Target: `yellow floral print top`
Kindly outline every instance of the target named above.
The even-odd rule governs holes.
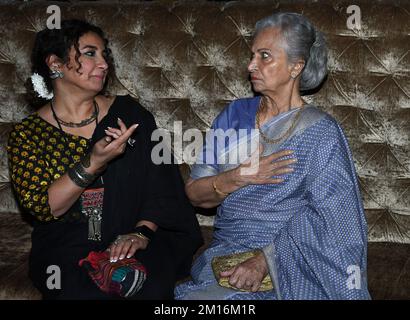
[[[45,121],[36,114],[32,114],[19,123],[15,125],[13,130],[10,134],[7,149],[12,183],[15,190],[19,204],[27,211],[34,215],[39,221],[51,221],[59,219],[55,217],[51,214],[48,202],[48,189],[54,180],[59,178],[83,156],[88,148],[90,142],[85,138],[69,134],[64,132]]]

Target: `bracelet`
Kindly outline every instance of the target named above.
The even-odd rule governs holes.
[[[139,232],[137,233],[132,233],[129,235],[134,236],[140,238],[144,240],[147,240],[149,243],[150,239],[143,235],[143,234]]]
[[[216,185],[216,181],[218,177],[217,175],[216,177],[213,181],[212,183],[214,191],[219,195],[225,198],[225,197],[229,196],[229,193],[226,193],[218,189]]]
[[[71,180],[78,186],[82,188],[85,188],[93,182],[97,176],[86,172],[81,162],[77,162],[72,168],[68,170],[68,174]]]
[[[144,225],[142,225],[134,228],[133,233],[136,236],[147,240],[150,241],[154,238],[155,234],[155,232],[148,227]]]

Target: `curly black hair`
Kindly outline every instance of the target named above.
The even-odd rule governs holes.
[[[105,47],[105,58],[108,65],[108,69],[107,80],[101,93],[105,92],[109,80],[113,78],[114,74],[114,65],[111,51],[108,46],[109,42],[101,28],[91,24],[83,20],[73,19],[61,21],[61,29],[49,29],[47,28],[37,33],[34,44],[31,56],[32,68],[32,73],[37,73],[43,77],[46,85],[49,92],[52,91],[52,82],[49,75],[50,71],[46,63],[46,59],[49,55],[54,54],[58,57],[65,63],[69,63],[69,53],[71,48],[74,47],[76,51],[75,59],[79,65],[77,71],[81,68],[81,64],[78,60],[81,54],[78,47],[79,38],[88,32],[92,32],[100,36],[104,43]],[[34,105],[39,104],[38,100],[36,104],[31,101]]]

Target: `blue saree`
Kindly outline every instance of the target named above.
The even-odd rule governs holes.
[[[281,176],[286,180],[280,184],[248,185],[231,194],[219,205],[215,219],[213,239],[208,249],[195,261],[191,271],[192,280],[175,287],[175,299],[316,299],[370,299],[367,287],[367,227],[354,166],[348,143],[338,123],[329,115],[310,105],[283,113],[264,124],[261,129],[269,137],[274,139],[282,136],[290,126],[297,113],[302,113],[291,134],[278,144],[264,143],[264,156],[285,149],[293,150],[298,162],[292,165],[294,172]],[[211,176],[236,167],[239,162],[221,161],[221,157],[242,148],[260,134],[254,134],[255,115],[259,104],[259,97],[233,101],[214,121],[211,129],[233,130],[237,132],[242,128],[247,134],[233,141],[226,138],[217,148],[211,147],[214,138],[208,135],[203,151],[190,173],[193,179]],[[269,272],[274,284],[274,290],[262,292],[244,292],[219,286],[212,271],[211,262],[213,257],[250,250],[256,248],[262,249],[268,264]]]

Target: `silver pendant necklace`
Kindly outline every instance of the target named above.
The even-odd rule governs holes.
[[[102,215],[104,192],[104,183],[102,175],[100,176],[102,187],[93,189],[85,189],[81,195],[80,198],[81,213],[88,219],[88,240],[97,241],[102,241],[102,235],[101,229],[102,221]],[[68,123],[67,127],[81,127],[86,125],[95,120],[97,128],[98,124],[98,105],[94,99],[94,104],[95,110],[91,118],[84,120],[77,124],[73,123]],[[61,119],[56,116],[52,100],[50,103],[53,116],[57,123],[60,130],[65,133],[60,123]],[[90,157],[88,153],[83,162],[89,166]],[[68,142],[64,136],[62,137],[68,151],[69,149]],[[72,156],[73,163],[75,161]],[[89,119],[93,119],[90,122]]]

